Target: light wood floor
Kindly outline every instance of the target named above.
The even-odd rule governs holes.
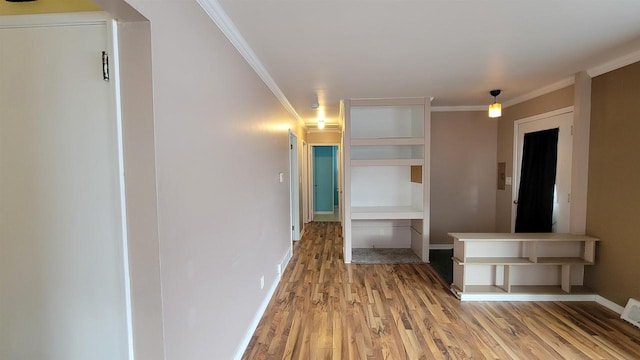
[[[640,359],[640,330],[619,319],[619,315],[593,302],[483,302],[461,302],[454,298],[429,265],[360,265],[343,263],[341,231],[339,223],[312,223],[302,240],[295,244],[293,257],[283,276],[280,284],[244,355],[244,359],[555,359]]]

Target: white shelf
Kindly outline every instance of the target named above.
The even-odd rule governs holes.
[[[467,257],[465,261],[455,258],[459,261],[458,263],[462,265],[475,264],[484,264],[507,265],[529,265],[536,264],[527,258],[515,257]]]
[[[483,242],[488,240],[493,241],[527,242],[554,241],[558,242],[581,241],[599,240],[587,235],[580,235],[564,233],[449,233],[449,235],[461,241],[481,241]]]
[[[384,160],[407,159],[424,159],[424,145],[420,144],[421,145],[396,145],[374,146],[367,145],[365,146],[356,146],[351,148],[351,160]]]
[[[594,264],[596,238],[584,235],[552,233],[449,233],[454,239],[454,279],[451,290],[462,300],[506,300],[502,296],[491,298],[475,296],[484,294],[533,295],[579,295],[584,293],[583,282],[584,266]]]
[[[423,137],[425,132],[425,104],[413,104],[411,105],[398,103],[397,105],[389,105],[385,104],[354,106],[349,108],[350,114],[349,122],[350,128],[349,139],[382,138]]]
[[[373,160],[351,160],[351,166],[422,166],[425,160],[422,159],[377,159]]]
[[[454,261],[458,264],[462,265],[479,264],[502,265],[560,265],[575,264],[592,265],[593,263],[582,258],[578,257],[539,257],[535,263],[528,258],[514,257],[467,257],[466,260],[459,259],[454,257]]]
[[[351,207],[351,219],[358,220],[393,219],[423,219],[424,213],[422,209],[420,209],[408,206],[382,206],[378,207]]]
[[[344,160],[345,165],[343,190],[344,200],[344,258],[347,263],[351,261],[351,248],[356,247],[390,247],[411,248],[423,261],[427,262],[429,253],[429,218],[424,216],[429,205],[430,155],[430,140],[431,118],[429,98],[394,99],[368,99],[344,100]]]
[[[403,145],[424,145],[425,143],[424,138],[402,137],[398,137],[394,138],[355,138],[350,140],[351,146],[380,146]]]

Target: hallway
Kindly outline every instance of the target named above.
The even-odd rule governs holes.
[[[588,359],[594,358],[613,359],[640,358],[640,331],[619,319],[618,315],[595,303],[522,302],[462,303],[452,296],[447,285],[440,280],[433,269],[427,264],[361,265],[343,263],[341,228],[339,223],[311,223],[302,239],[294,244],[294,255],[244,355],[244,359],[475,359],[491,358]]]

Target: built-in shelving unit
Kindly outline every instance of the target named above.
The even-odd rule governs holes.
[[[430,105],[428,98],[411,98],[407,99],[364,99],[343,101],[344,127],[344,224],[344,250],[345,262],[351,262],[351,248],[412,248],[424,261],[428,261],[429,193]]]
[[[451,287],[454,294],[463,300],[491,300],[493,295],[513,294],[518,295],[555,295],[588,294],[590,290],[583,288],[584,265],[594,265],[597,238],[583,235],[548,233],[450,233],[454,240],[454,278]],[[500,300],[509,298],[501,295]]]

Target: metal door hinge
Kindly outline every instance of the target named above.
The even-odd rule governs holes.
[[[293,149],[293,145],[291,143],[290,145],[290,149],[292,150]]]
[[[103,80],[108,81],[109,81],[110,77],[109,72],[109,57],[107,52],[106,51],[102,51],[102,66],[103,76]]]
[[[290,230],[294,231],[295,230],[295,226],[292,226],[292,229]]]

